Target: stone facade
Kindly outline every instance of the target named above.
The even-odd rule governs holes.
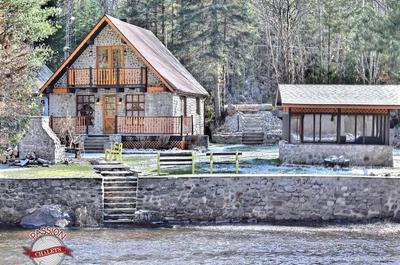
[[[281,141],[279,144],[279,157],[282,162],[292,164],[322,164],[326,158],[332,155],[339,156],[344,156],[345,158],[350,160],[350,165],[357,166],[380,166],[393,167],[393,147],[386,145],[371,145],[341,144],[289,144],[285,141]]]
[[[58,162],[64,160],[64,146],[62,146],[60,141],[54,133],[49,126],[49,117],[31,117],[30,124],[27,133],[21,141],[19,145],[19,154],[20,158],[24,159],[28,153],[34,152],[37,157],[48,160],[52,162]]]
[[[139,92],[133,92],[127,88],[123,93],[117,93],[115,88],[107,89],[98,89],[98,93],[90,93],[83,91],[78,91],[74,94],[70,93],[64,94],[49,94],[49,115],[57,117],[68,116],[75,116],[77,111],[76,108],[76,95],[93,95],[96,99],[99,98],[100,100],[99,104],[94,104],[94,125],[89,127],[89,134],[103,134],[103,96],[108,94],[117,95],[117,100],[121,99],[122,100],[117,106],[117,115],[122,116],[126,116],[126,95],[141,93],[145,95],[145,107],[144,116],[179,116],[183,115],[183,111],[181,107],[181,97],[169,92],[149,92],[145,93]],[[204,134],[204,99],[200,97],[200,112],[197,114],[196,105],[196,97],[186,96],[187,111],[186,115],[190,117],[193,116],[194,124],[194,134]]]
[[[157,213],[161,222],[172,223],[203,222],[273,222],[277,223],[288,222],[314,222],[341,221],[354,222],[374,220],[385,220],[400,221],[400,178],[345,176],[273,176],[269,175],[213,176],[202,175],[204,176],[193,176],[145,177],[139,178],[138,187],[140,199],[139,210]]]
[[[55,178],[37,179],[31,178],[29,179],[0,179],[0,224],[5,225],[18,225],[23,217],[30,214],[43,205],[63,205],[70,209],[75,215],[75,221],[77,226],[99,226],[102,222],[102,182],[101,178]]]

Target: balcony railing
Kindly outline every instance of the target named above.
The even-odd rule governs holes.
[[[147,70],[144,66],[140,68],[69,68],[67,71],[67,85],[70,87],[86,87],[109,86],[147,86]]]
[[[115,124],[114,133],[119,134],[135,135],[139,134],[172,135],[186,135],[193,134],[193,117],[176,116],[156,117],[138,117],[116,116],[115,119]],[[50,116],[50,126],[57,136],[61,136],[71,132],[77,134],[88,134],[88,121],[86,117],[56,117]]]
[[[51,128],[57,136],[64,135],[64,136],[68,134],[68,133],[81,134],[87,134],[88,130],[87,122],[87,118],[83,116],[61,117],[56,117],[50,116],[50,126]]]

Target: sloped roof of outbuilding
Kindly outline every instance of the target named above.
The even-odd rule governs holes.
[[[54,75],[42,86],[41,93],[51,84],[65,72],[65,68],[73,63],[79,55],[88,45],[89,40],[103,28],[108,24],[132,50],[154,73],[170,90],[179,93],[200,95],[205,96],[209,95],[207,91],[203,87],[162,43],[151,31],[142,28],[128,23],[107,15],[105,15],[92,30],[57,70]]]
[[[339,106],[377,106],[400,107],[400,85],[279,85],[276,101],[276,106],[301,105],[307,106],[316,105]]]
[[[34,91],[35,93],[39,92],[39,90],[53,74],[53,73],[47,65],[43,65],[40,69],[35,77],[34,81],[35,81],[34,87]]]

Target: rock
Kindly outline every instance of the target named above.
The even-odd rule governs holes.
[[[227,114],[230,116],[234,115],[237,111],[237,109],[235,105],[229,104],[227,107]]]
[[[71,210],[65,206],[61,205],[44,205],[32,213],[23,217],[20,223],[21,226],[25,228],[37,228],[45,226],[55,226],[62,227],[73,226],[75,223],[75,217]]]
[[[101,222],[100,220],[96,220],[96,216],[93,216],[93,212],[92,214],[86,205],[83,205],[75,209],[75,225],[78,226],[82,227],[87,226],[96,226]]]
[[[141,210],[137,211],[136,210],[134,220],[136,224],[146,225],[155,224],[163,222],[163,220],[161,217],[160,213],[155,211]]]

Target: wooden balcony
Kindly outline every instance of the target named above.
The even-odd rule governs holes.
[[[127,86],[136,87],[147,87],[147,70],[144,66],[140,68],[69,68],[67,71],[67,83],[68,87],[76,87],[80,88],[91,87],[123,87]]]

